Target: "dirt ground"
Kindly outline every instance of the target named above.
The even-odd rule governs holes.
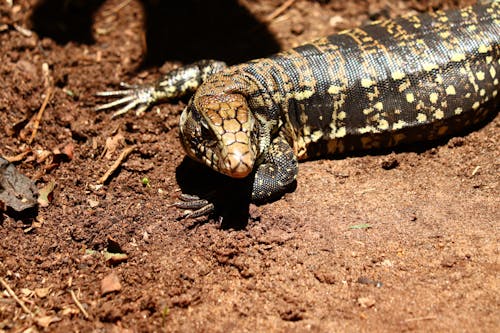
[[[491,332],[500,330],[499,231],[500,117],[496,117],[482,127],[456,139],[394,152],[384,152],[301,163],[297,189],[274,203],[251,207],[243,222],[224,218],[182,220],[183,212],[173,207],[184,179],[206,174],[187,163],[178,138],[178,117],[186,101],[159,105],[138,118],[133,112],[111,120],[109,112],[94,113],[93,108],[104,101],[93,96],[96,91],[114,89],[121,80],[133,83],[150,82],[174,67],[197,59],[215,58],[234,63],[261,56],[374,19],[469,4],[473,1],[323,1],[303,0],[291,1],[249,0],[213,2],[196,0],[169,2],[128,0],[84,1],[16,0],[0,2],[0,155],[19,158],[15,167],[35,181],[40,190],[54,183],[52,202],[31,215],[0,213],[0,320],[0,332],[163,332],[306,332],[362,332],[382,331]],[[128,146],[134,149],[103,186],[97,183]],[[31,144],[34,122],[46,98],[47,103]],[[12,294],[25,304],[24,310]]]

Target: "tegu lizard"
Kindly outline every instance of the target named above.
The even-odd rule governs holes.
[[[271,56],[228,67],[222,61],[204,60],[169,72],[154,84],[139,86],[124,85],[124,90],[98,93],[102,96],[121,98],[96,108],[100,110],[125,105],[113,115],[120,115],[132,109],[142,112],[152,104],[194,93],[180,117],[180,138],[187,155],[221,173],[234,178],[253,177],[251,200],[265,202],[280,196],[289,190],[297,177],[298,161],[361,149],[383,148],[452,135],[485,119],[489,112],[498,112],[500,68],[500,1],[484,1],[476,5],[458,10],[443,11],[374,22],[364,26],[344,31]],[[213,210],[213,205],[208,201],[185,195],[177,206],[196,210],[190,216],[200,216]]]

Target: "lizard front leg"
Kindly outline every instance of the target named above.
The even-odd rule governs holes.
[[[224,62],[212,60],[202,60],[191,64],[175,69],[167,73],[154,84],[136,85],[130,85],[122,82],[120,86],[124,89],[120,90],[99,92],[95,95],[102,97],[118,98],[116,100],[99,106],[95,108],[96,111],[105,110],[119,106],[123,106],[111,116],[114,117],[127,113],[130,109],[136,109],[136,114],[139,115],[148,109],[152,104],[164,101],[172,100],[193,94],[202,83],[210,76],[226,68],[226,64]]]
[[[256,203],[263,203],[271,201],[282,196],[291,189],[298,173],[298,163],[297,158],[294,153],[293,149],[285,139],[280,136],[271,141],[270,146],[264,154],[262,163],[258,164],[253,183],[252,194],[252,201]]]

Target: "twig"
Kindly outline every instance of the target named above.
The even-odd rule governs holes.
[[[135,145],[127,148],[123,151],[122,152],[118,158],[103,176],[98,180],[98,184],[102,184],[106,182],[108,179],[116,170],[121,164],[126,157],[135,149]]]
[[[481,167],[482,166],[476,166],[473,171],[471,175],[472,177],[475,176]]]
[[[290,7],[291,7],[296,0],[287,0],[279,7],[266,17],[264,21],[269,22],[273,20],[284,12]]]
[[[42,73],[44,80],[44,86],[47,87],[52,86],[52,79],[50,75],[50,69],[48,63],[47,64],[46,62],[42,64]]]
[[[376,190],[376,188],[368,188],[355,192],[356,195],[364,194],[370,192],[372,192]]]
[[[30,37],[34,34],[33,33],[32,31],[28,29],[23,27],[16,24],[13,24],[14,28],[25,37]]]
[[[423,321],[424,320],[432,320],[437,319],[437,316],[426,316],[424,317],[417,317],[405,319],[404,322]]]
[[[118,12],[127,6],[131,1],[132,0],[125,0],[113,8],[103,13],[103,16],[108,16]]]
[[[4,159],[11,163],[18,162],[24,159],[31,151],[31,149],[29,149],[25,151],[14,156],[7,156],[1,155]]]
[[[73,300],[78,308],[82,313],[84,315],[85,319],[89,319],[89,316],[87,312],[83,307],[82,305],[77,298],[73,290],[69,290],[69,292]]]
[[[17,296],[7,283],[3,278],[0,278],[0,282],[2,285],[7,291],[21,307],[25,313],[29,314],[30,316],[34,316],[33,312],[27,308],[23,301],[18,298]]]
[[[35,117],[34,127],[30,138],[27,144],[31,144],[35,137],[37,133],[41,120],[42,117],[47,105],[50,98],[52,94],[53,89],[51,86],[47,89],[46,96],[40,109],[37,114],[36,119]]]

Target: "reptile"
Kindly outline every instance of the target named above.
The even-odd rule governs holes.
[[[484,120],[492,112],[498,112],[500,67],[500,1],[486,1],[461,9],[420,14],[373,22],[361,27],[347,30],[271,56],[232,66],[213,60],[204,60],[173,70],[153,84],[132,86],[122,83],[122,90],[99,92],[99,96],[112,97],[117,99],[101,106],[97,110],[121,107],[113,116],[124,114],[134,108],[139,114],[155,103],[193,94],[180,117],[180,139],[188,156],[231,178],[251,178],[251,201],[258,203],[274,200],[290,190],[298,175],[298,161],[364,149],[377,149],[452,136]],[[209,214],[215,206],[208,200],[181,194],[181,201],[175,206],[192,210],[191,217]]]

